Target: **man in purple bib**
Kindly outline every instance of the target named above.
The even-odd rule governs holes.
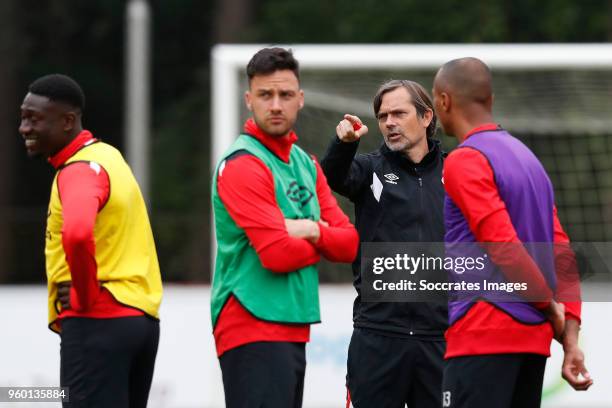
[[[474,57],[449,61],[439,69],[434,81],[433,92],[435,110],[446,134],[458,137],[460,145],[450,154],[444,164],[445,210],[445,242],[452,255],[459,256],[462,248],[479,243],[485,247],[492,262],[477,274],[467,273],[459,278],[467,281],[482,279],[493,283],[522,282],[528,290],[524,293],[500,297],[486,291],[449,301],[449,328],[446,333],[447,347],[443,386],[443,407],[474,408],[494,406],[504,408],[531,408],[540,406],[544,371],[553,336],[563,343],[565,355],[562,371],[565,379],[577,390],[585,390],[593,383],[584,365],[584,356],[578,345],[581,306],[579,302],[558,302],[554,300],[558,271],[567,267],[568,256],[553,249],[553,244],[568,245],[569,239],[563,230],[557,216],[552,185],[544,168],[536,157],[524,144],[494,123],[492,112],[493,97],[491,76],[488,66]],[[450,280],[458,280],[451,270]],[[570,263],[576,260],[570,255]]]

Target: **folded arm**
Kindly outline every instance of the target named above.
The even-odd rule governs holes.
[[[243,229],[264,267],[278,273],[290,272],[318,262],[320,258],[318,251],[313,244],[306,239],[293,237],[288,233],[284,217],[276,200],[273,175],[261,160],[251,154],[241,154],[227,159],[224,168],[220,170],[217,179],[217,191],[229,214],[239,227]]]

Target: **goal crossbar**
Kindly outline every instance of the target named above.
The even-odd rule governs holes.
[[[600,43],[586,44],[442,44],[380,45],[376,44],[356,45],[327,45],[305,44],[288,45],[293,51],[303,69],[363,70],[370,69],[395,69],[399,68],[422,69],[436,68],[451,59],[469,56],[480,58],[493,69],[498,68],[509,70],[536,70],[555,69],[560,70],[601,69],[612,69],[612,44]],[[243,101],[236,97],[239,93],[240,74],[254,53],[266,46],[261,44],[239,45],[220,44],[212,48],[212,112],[211,165],[214,167],[222,155],[239,133],[240,125],[239,121],[241,105]]]

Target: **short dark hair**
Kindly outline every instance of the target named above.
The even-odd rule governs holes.
[[[53,101],[66,103],[82,111],[85,106],[85,97],[82,89],[78,83],[73,79],[63,74],[50,74],[39,78],[30,84],[28,89],[30,93],[46,97]]]
[[[247,65],[247,75],[250,82],[253,77],[257,75],[265,75],[270,74],[278,70],[291,70],[299,81],[299,63],[295,58],[291,49],[286,49],[278,47],[260,49],[254,56],[253,56]]]
[[[375,116],[378,117],[378,115],[384,94],[401,87],[405,88],[411,96],[412,102],[416,109],[418,115],[423,118],[426,111],[429,110],[432,112],[432,119],[426,130],[426,135],[430,138],[435,135],[437,123],[437,119],[431,98],[425,89],[421,85],[416,82],[408,80],[389,80],[380,86],[374,98],[373,105]]]

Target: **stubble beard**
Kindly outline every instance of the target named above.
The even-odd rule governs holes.
[[[411,145],[410,141],[403,138],[396,142],[390,142],[385,136],[385,143],[389,150],[396,152],[401,152],[407,150]]]
[[[280,137],[284,136],[290,132],[293,126],[293,124],[286,122],[282,125],[273,125],[269,124],[265,121],[261,124],[256,118],[255,121],[259,128],[264,131],[267,135],[275,137]]]

